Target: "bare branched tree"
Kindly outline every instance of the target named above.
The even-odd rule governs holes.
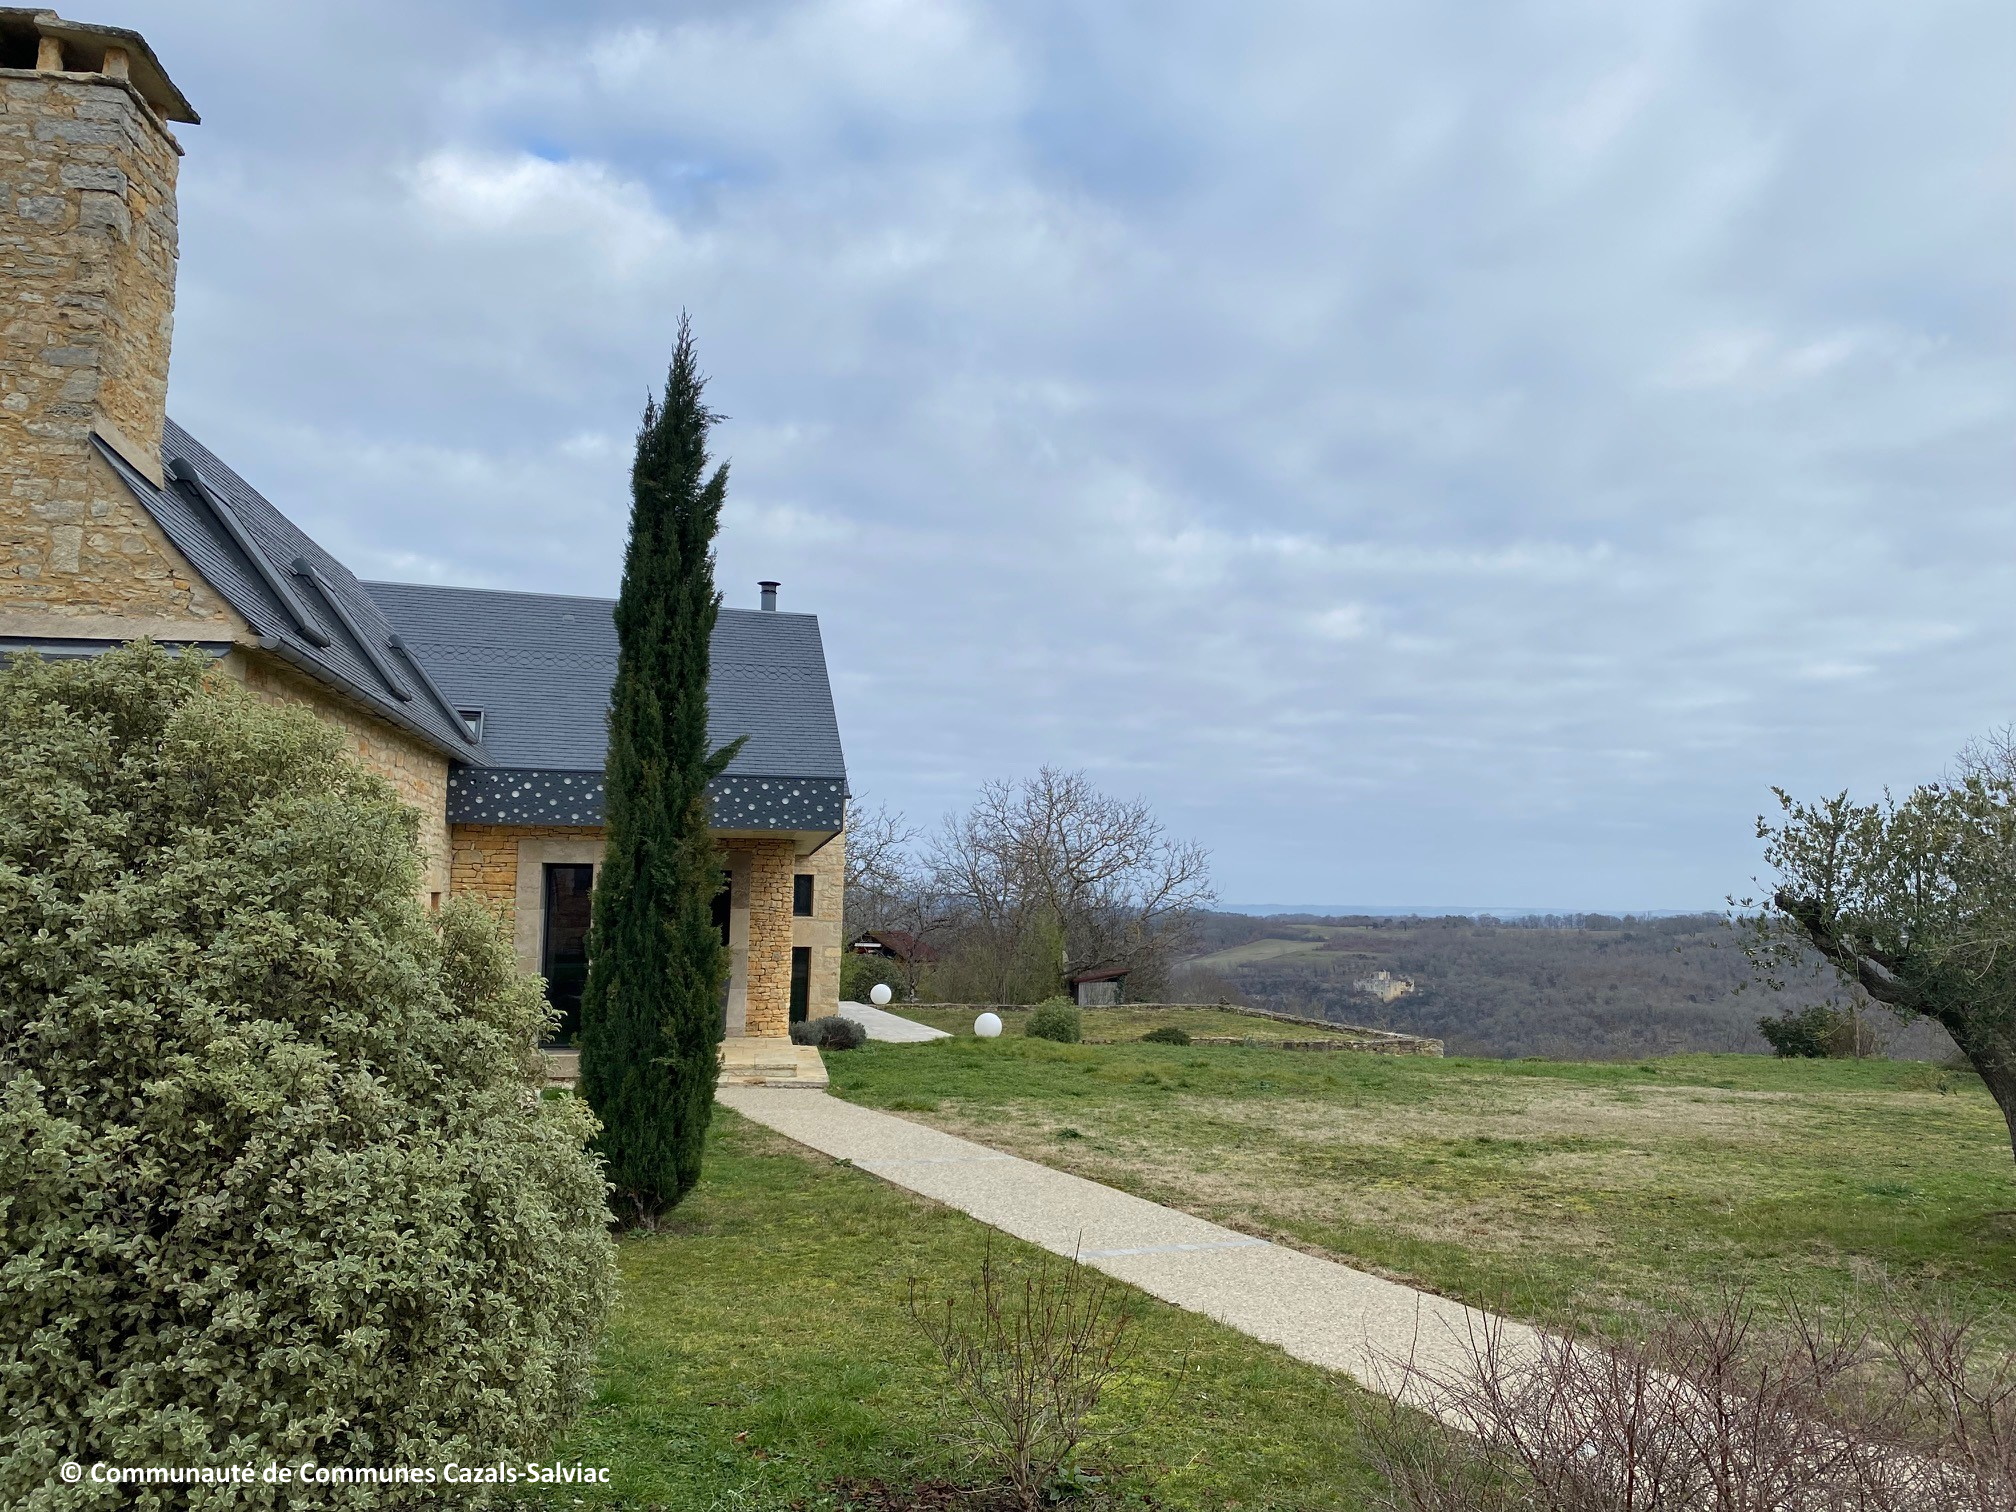
[[[847,927],[854,931],[884,927],[890,922],[881,915],[890,902],[917,888],[921,875],[914,851],[922,833],[901,814],[879,803],[869,806],[864,797],[848,796],[845,822],[846,852],[845,878]]]
[[[970,941],[991,963],[995,996],[1013,998],[1018,983],[1047,981],[1053,992],[1067,975],[1108,968],[1159,976],[1184,938],[1194,912],[1214,899],[1203,847],[1170,838],[1145,803],[1100,793],[1083,774],[1045,767],[1032,779],[988,783],[971,811],[947,819],[930,850],[929,863],[937,892],[957,909]]]
[[[916,997],[925,955],[948,926],[947,912],[934,890],[930,873],[918,857],[917,848],[922,833],[899,812],[852,796],[848,799],[846,869],[843,930],[849,944],[865,932],[893,934],[907,941],[907,948],[890,963],[908,998]]]

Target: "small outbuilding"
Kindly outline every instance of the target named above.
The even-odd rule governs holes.
[[[1073,999],[1079,1007],[1119,1005],[1123,998],[1125,980],[1129,973],[1126,968],[1106,968],[1070,975],[1066,980],[1072,991]]]
[[[887,957],[903,964],[927,964],[937,961],[938,952],[911,932],[897,930],[867,931],[853,939],[849,948],[853,954]]]

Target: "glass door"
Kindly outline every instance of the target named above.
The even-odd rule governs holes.
[[[791,952],[789,1010],[789,1022],[794,1023],[804,1022],[808,1017],[811,958],[810,947],[794,947]]]
[[[578,1044],[582,995],[588,968],[587,944],[595,867],[588,864],[547,864],[544,869],[544,904],[542,966],[549,1001],[561,1012],[552,1043],[563,1047]]]

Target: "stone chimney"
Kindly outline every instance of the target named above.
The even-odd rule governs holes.
[[[96,446],[109,447],[146,478],[159,483],[177,251],[175,186],[180,148],[166,123],[199,119],[141,37],[123,29],[72,23],[47,10],[0,7],[0,356],[0,618],[17,634],[31,621],[61,619],[70,634],[93,634],[78,620],[119,620],[131,635],[160,633],[153,623],[230,618],[126,491]]]

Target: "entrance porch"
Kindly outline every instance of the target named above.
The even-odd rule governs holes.
[[[731,965],[722,1003],[723,1081],[751,1085],[822,1087],[827,1079],[817,1050],[789,1044],[789,1025],[837,1009],[841,894],[844,875],[843,835],[717,830],[722,883],[714,914]],[[600,827],[457,825],[452,834],[454,889],[485,895],[509,918],[520,968],[541,974],[561,1018],[550,1051],[557,1081],[573,1081],[581,995],[587,975],[590,910],[594,884],[607,847]]]

